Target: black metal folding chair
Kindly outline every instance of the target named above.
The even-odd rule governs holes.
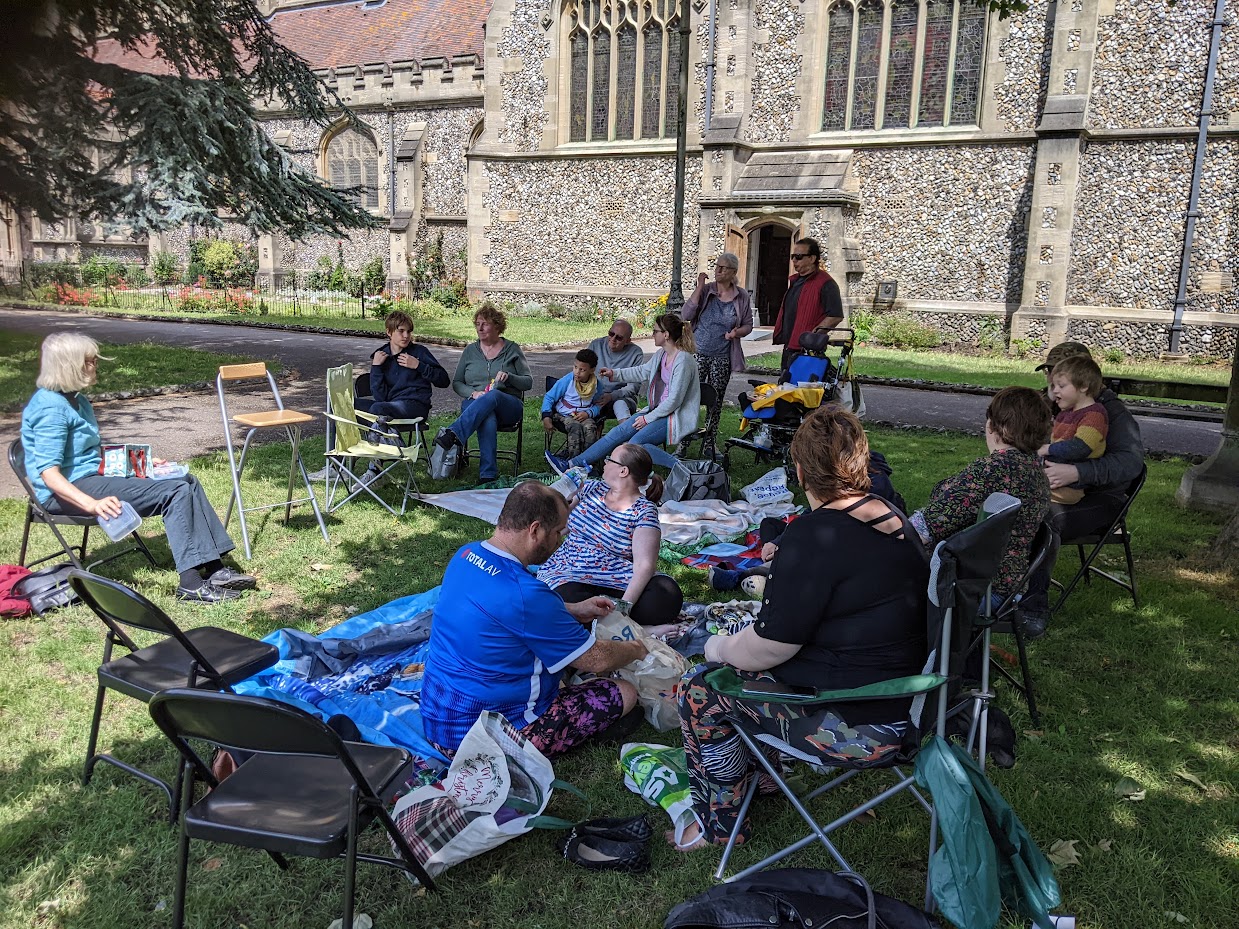
[[[982,506],[988,517],[940,543],[933,552],[928,590],[927,637],[931,649],[921,674],[843,691],[819,691],[816,700],[797,706],[873,700],[913,699],[902,748],[876,764],[852,767],[836,756],[806,754],[803,746],[791,746],[758,727],[741,711],[727,717],[763,771],[771,777],[811,829],[806,836],[725,880],[735,881],[763,869],[818,841],[845,871],[854,871],[832,840],[829,834],[906,790],[930,816],[929,859],[937,848],[938,814],[933,802],[916,787],[914,774],[903,767],[915,759],[923,735],[932,731],[945,738],[947,717],[958,696],[958,676],[968,650],[980,604],[987,604],[992,577],[997,571],[1021,502],[1010,495],[994,494]],[[807,806],[810,802],[866,771],[893,771],[897,783],[822,826]],[[802,796],[798,795],[779,765],[767,757],[764,748],[774,748],[785,757],[805,762],[816,770],[845,769],[842,773]],[[714,877],[722,879],[760,780],[753,776],[733,831]],[[734,672],[725,667],[708,673],[708,683],[733,697],[740,696]],[[926,701],[935,699],[928,726],[924,724]],[[927,874],[925,908],[931,907],[930,880]]]
[[[153,567],[156,562],[141,536],[135,532],[131,537],[135,543],[105,557],[85,565],[90,529],[99,525],[95,517],[51,513],[41,504],[26,472],[23,446],[20,439],[15,439],[10,445],[8,451],[9,464],[27,495],[27,507],[18,564],[31,568],[57,557],[62,553],[53,553],[26,564],[26,558],[31,527],[35,524],[46,525],[52,532],[61,546],[63,552],[78,569],[91,570],[100,565],[134,552],[141,552]],[[73,526],[82,528],[82,539],[78,546],[70,545],[59,526]]]
[[[1127,487],[1123,503],[1114,520],[1105,531],[1070,539],[1062,539],[1062,547],[1077,546],[1080,562],[1080,569],[1065,586],[1052,582],[1062,588],[1062,592],[1050,612],[1058,612],[1081,580],[1088,586],[1091,575],[1095,574],[1118,585],[1130,593],[1135,607],[1139,606],[1134,560],[1131,545],[1131,534],[1126,524],[1127,515],[1147,477],[1147,464]],[[1097,567],[1094,563],[1104,547],[1110,545],[1122,545],[1127,567],[1127,579]],[[1092,549],[1086,554],[1086,550],[1090,545]]]
[[[104,753],[96,752],[106,691],[113,690],[146,703],[158,692],[175,686],[230,691],[232,685],[272,666],[279,658],[275,646],[210,625],[184,631],[156,605],[124,585],[83,571],[71,570],[68,581],[79,597],[107,626],[85,762],[83,784],[89,784],[96,764],[103,761],[163,790],[169,799],[170,817],[174,822],[177,808],[176,787],[150,773]],[[125,627],[162,636],[161,640],[142,648],[129,635]],[[112,657],[117,644],[129,653],[119,657]]]
[[[184,758],[178,857],[173,923],[175,929],[183,928],[190,842],[195,839],[265,850],[282,869],[289,867],[284,855],[324,859],[343,858],[345,865],[343,927],[353,926],[356,862],[361,860],[401,869],[431,891],[436,888],[386,809],[410,771],[413,757],[404,749],[344,741],[328,725],[295,706],[265,698],[176,687],[158,694],[150,702],[151,717]],[[223,781],[216,780],[209,763],[189,740],[204,740],[212,745],[254,753]],[[359,852],[361,833],[376,820],[381,824],[400,857],[387,857]],[[211,791],[194,803],[195,786],[203,781]]]

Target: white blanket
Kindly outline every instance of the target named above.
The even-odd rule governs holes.
[[[720,539],[744,533],[767,517],[781,518],[798,510],[792,502],[755,505],[742,500],[729,504],[714,500],[700,501],[667,501],[658,508],[663,541],[678,545],[696,542],[708,532]],[[421,495],[421,502],[496,524],[509,489],[485,489]]]

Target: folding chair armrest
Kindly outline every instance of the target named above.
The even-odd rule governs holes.
[[[857,702],[875,700],[900,699],[933,691],[947,682],[948,678],[938,674],[918,674],[879,682],[856,688],[818,691],[815,697],[808,699],[794,699],[795,705],[808,705],[820,703]],[[711,688],[720,693],[743,699],[757,699],[753,695],[744,693],[742,680],[732,667],[722,666],[706,673],[704,680]]]
[[[347,425],[355,425],[356,421],[330,413],[330,412],[323,411],[322,415],[329,420]]]
[[[425,423],[425,417],[417,417],[410,419],[388,419],[387,421],[389,425],[396,426],[410,426]]]
[[[366,411],[358,410],[354,410],[355,416],[359,419],[363,419],[371,423],[375,422],[379,417]]]

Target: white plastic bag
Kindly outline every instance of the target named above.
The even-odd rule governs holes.
[[[793,493],[787,488],[787,472],[782,466],[768,472],[756,481],[742,489],[741,494],[747,502],[756,506],[778,503],[793,502]]]
[[[451,866],[481,854],[536,827],[554,786],[564,786],[554,778],[553,768],[545,756],[499,713],[483,712],[462,741],[445,778],[437,784],[418,787],[398,800],[391,815],[428,875],[434,877]]]
[[[679,730],[680,719],[676,694],[676,686],[688,666],[685,658],[665,643],[646,635],[640,625],[617,611],[598,620],[595,629],[595,638],[619,641],[643,641],[649,653],[641,659],[617,670],[613,676],[630,683],[636,688],[639,701],[647,721],[660,731]]]

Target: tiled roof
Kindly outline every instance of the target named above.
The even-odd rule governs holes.
[[[480,61],[484,53],[484,25],[491,6],[490,0],[387,0],[382,5],[365,8],[365,0],[328,6],[277,11],[270,22],[282,42],[316,68],[336,67],[476,54]],[[114,40],[102,40],[96,46],[95,59],[148,73],[167,74],[173,70],[145,47],[140,54],[123,50]]]
[[[361,2],[316,8],[277,11],[271,22],[282,42],[317,68],[476,54],[480,61],[484,52],[483,28],[491,5],[490,0],[389,0],[381,5],[366,10]]]

